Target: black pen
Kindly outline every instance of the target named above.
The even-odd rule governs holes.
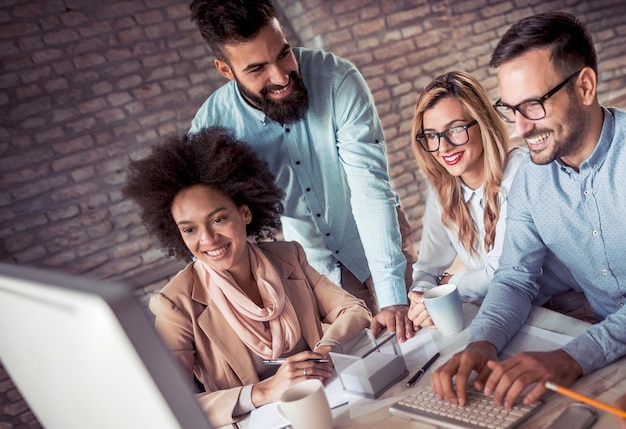
[[[410,388],[411,387],[416,383],[436,360],[440,355],[439,351],[412,377],[412,378],[408,380],[407,384],[406,382],[406,387]]]
[[[262,361],[264,365],[282,365],[285,361],[285,359],[263,359],[263,361]],[[329,359],[316,358],[312,358],[310,359],[306,359],[306,361],[308,361],[318,363],[325,363],[329,362]]]

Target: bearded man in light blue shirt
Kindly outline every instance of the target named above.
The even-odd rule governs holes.
[[[501,97],[494,106],[505,121],[514,124],[514,131],[528,143],[532,161],[521,164],[508,196],[507,229],[500,263],[481,308],[471,327],[470,343],[464,351],[456,354],[433,374],[431,384],[439,397],[463,406],[466,401],[465,390],[472,370],[478,371],[473,386],[495,396],[495,402],[510,408],[528,387],[522,402],[528,404],[538,399],[546,392],[544,381],[551,381],[567,387],[577,379],[626,355],[626,224],[623,218],[626,205],[626,111],[601,107],[597,99],[597,57],[591,36],[580,22],[570,14],[553,12],[529,17],[512,26],[503,36],[492,55],[491,66],[499,67],[498,80]],[[540,293],[537,282],[543,261],[549,255],[553,255],[569,269],[576,281],[574,288],[584,292],[599,322],[556,351],[521,353],[498,363],[497,355],[524,323],[530,311],[532,299]],[[452,384],[456,376],[456,390]]]
[[[267,161],[279,187],[286,192],[282,222],[284,239],[301,242],[311,265],[334,282],[365,301],[375,315],[370,329],[376,332],[385,327],[396,332],[400,341],[413,336],[414,328],[407,316],[408,307],[407,290],[411,282],[411,267],[416,258],[409,225],[399,206],[399,199],[390,186],[383,131],[369,90],[362,76],[351,63],[324,51],[290,47],[279,23],[271,0],[253,2],[240,0],[196,0],[191,3],[192,18],[216,56],[215,65],[220,74],[231,81],[213,93],[201,107],[192,122],[191,133],[215,124],[232,129],[237,138],[250,144],[262,159]]]

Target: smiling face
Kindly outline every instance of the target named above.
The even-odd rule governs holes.
[[[542,119],[534,121],[526,118],[516,111],[514,129],[516,134],[524,139],[528,145],[532,161],[537,164],[546,164],[558,158],[569,165],[576,166],[580,163],[580,154],[585,143],[585,131],[588,127],[588,117],[577,98],[570,95],[570,86],[575,85],[578,78],[574,78],[564,87],[543,103],[547,115]],[[556,72],[551,60],[549,49],[535,49],[501,64],[498,74],[498,80],[502,102],[512,106],[526,101],[540,98],[566,77]]]
[[[459,146],[451,145],[445,138],[441,137],[438,151],[431,153],[435,158],[452,176],[459,177],[472,189],[476,189],[482,185],[484,176],[484,167],[483,160],[484,154],[481,131],[479,126],[468,127],[469,141],[465,145]],[[441,132],[452,127],[466,125],[473,119],[466,110],[458,99],[451,97],[445,97],[423,113],[422,126],[424,133],[435,132]]]
[[[231,80],[236,80],[238,87],[248,102],[274,120],[281,123],[291,122],[303,118],[308,106],[308,94],[301,78],[295,56],[277,20],[275,18],[270,24],[262,28],[256,37],[251,40],[239,43],[227,44],[222,48],[228,62],[216,59],[215,64],[219,72],[225,77]]]
[[[180,191],[176,196],[172,204],[171,212],[185,244],[193,255],[217,271],[229,271],[235,278],[237,273],[250,272],[250,261],[248,256],[246,226],[251,220],[251,213],[247,206],[237,207],[233,201],[223,194],[206,185],[194,185]]]

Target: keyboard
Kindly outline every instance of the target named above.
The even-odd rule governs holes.
[[[421,387],[410,395],[391,406],[389,410],[391,414],[401,417],[419,421],[443,428],[456,429],[508,429],[515,428],[533,413],[543,404],[539,401],[527,406],[520,404],[508,410],[501,406],[496,405],[492,396],[487,396],[480,392],[472,389],[468,389],[466,405],[462,407],[444,401],[440,401],[429,386]]]

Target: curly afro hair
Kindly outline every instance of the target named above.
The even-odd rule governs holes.
[[[236,139],[228,129],[214,126],[194,134],[170,138],[162,144],[154,146],[149,157],[130,163],[127,182],[123,189],[123,194],[137,203],[141,209],[141,217],[149,232],[156,237],[169,256],[189,261],[192,257],[182,238],[171,213],[172,201],[181,190],[197,184],[207,185],[230,198],[238,206],[247,205],[252,212],[252,221],[247,226],[247,235],[252,241],[272,238],[272,234],[281,228],[280,215],[283,211],[282,199],[285,193],[276,187],[274,177],[270,172],[266,162],[258,158],[250,146]]]

